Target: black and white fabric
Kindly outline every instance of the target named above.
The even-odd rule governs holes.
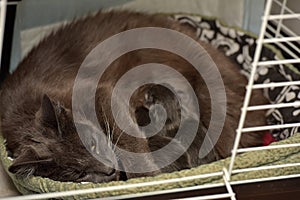
[[[207,19],[199,16],[175,15],[174,18],[179,21],[194,28],[199,40],[208,42],[217,48],[225,52],[225,54],[241,66],[241,73],[249,77],[251,70],[251,64],[254,56],[256,45],[256,38],[240,30],[222,25],[218,20],[212,19]],[[283,65],[274,65],[270,66],[258,66],[258,72],[255,78],[256,83],[264,83],[290,81],[300,80],[300,75],[299,70],[294,65],[294,69]],[[286,103],[300,101],[300,86],[286,86],[284,87],[279,87],[267,89],[265,91],[266,96],[268,97],[271,103]],[[267,120],[269,124],[283,124],[300,122],[300,107],[291,107],[287,108],[272,109],[267,112]],[[270,131],[276,140],[281,140],[300,132],[300,127],[290,128]],[[280,55],[271,49],[273,48],[263,47],[261,56],[261,60],[278,60]]]

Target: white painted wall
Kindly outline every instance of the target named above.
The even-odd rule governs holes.
[[[56,23],[63,20],[70,20],[76,17],[79,17],[98,10],[122,4],[132,0],[22,0],[18,5],[17,9],[17,13],[15,25],[15,29],[13,41],[13,45],[12,49],[13,53],[11,60],[11,64],[10,68],[12,72],[21,60],[23,54],[21,52],[21,40],[20,35],[21,31],[45,25],[50,24]]]
[[[139,11],[161,13],[176,13],[180,12],[185,13],[198,14],[208,16],[213,16],[217,17],[221,19],[229,25],[241,27],[243,22],[243,8],[244,0],[135,0],[130,2],[126,3],[118,8],[130,9]]]
[[[262,20],[261,19],[262,15],[263,17],[264,10],[265,0],[244,0],[244,8],[243,25],[243,29],[253,33],[257,35],[259,34]]]
[[[13,46],[13,55],[11,61],[11,71],[13,71],[22,58],[34,44],[39,41],[40,37],[45,33],[45,27],[39,27],[59,22],[62,20],[68,20],[72,19],[76,16],[78,17],[97,10],[110,7],[128,9],[147,12],[164,13],[185,13],[198,14],[206,16],[212,16],[217,17],[230,26],[236,26],[248,30],[257,34],[260,26],[260,17],[264,6],[264,0],[87,0],[50,0],[23,0],[18,7]],[[26,40],[20,40],[26,38]],[[30,35],[32,36],[30,40]]]

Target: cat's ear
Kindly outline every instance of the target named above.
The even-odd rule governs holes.
[[[38,115],[41,123],[46,126],[50,126],[54,128],[58,127],[58,117],[56,111],[55,106],[47,95],[44,95],[41,102],[41,105]]]
[[[63,136],[62,135],[62,131],[64,128],[66,121],[68,118],[67,110],[61,105],[60,104],[53,101],[46,95],[44,95],[42,99],[40,108],[37,113],[36,117],[39,123],[44,126],[50,128],[55,129],[57,132],[59,137]]]
[[[29,176],[34,174],[34,173],[40,165],[44,165],[48,163],[52,162],[52,159],[39,159],[37,154],[35,150],[33,148],[29,148],[25,150],[21,152],[21,153],[18,157],[14,159],[13,164],[9,167],[9,171],[17,175],[24,176]]]

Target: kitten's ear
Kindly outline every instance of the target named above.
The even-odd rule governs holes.
[[[52,159],[39,159],[34,149],[30,148],[23,151],[22,152],[18,157],[14,159],[13,164],[9,167],[9,171],[17,175],[24,176],[28,176],[33,175],[39,166],[40,165],[48,163],[52,161]]]

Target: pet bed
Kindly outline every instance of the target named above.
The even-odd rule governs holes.
[[[233,27],[227,27],[221,23],[216,19],[200,17],[201,16],[175,15],[174,18],[193,27],[199,39],[209,42],[214,46],[223,50],[227,56],[228,56],[240,65],[242,73],[248,75],[250,71],[250,66],[255,49],[255,36]],[[124,185],[135,183],[140,183],[170,179],[217,172],[221,172],[224,167],[228,167],[230,158],[222,160],[190,169],[167,174],[162,174],[155,177],[148,177],[132,179],[127,181],[123,181],[98,184],[90,183],[83,183],[61,182],[51,180],[47,178],[37,177],[30,177],[21,179],[10,173],[9,174],[19,191],[23,194],[45,193],[90,188]],[[240,169],[254,167],[293,163],[300,162],[300,146],[293,148],[285,148],[251,152],[244,153],[237,156],[234,169]],[[221,175],[207,178],[193,179],[186,181],[181,181],[160,185],[145,186],[81,195],[65,197],[72,199],[95,198],[161,190],[205,184],[221,183],[223,180]],[[283,81],[300,80],[300,74],[297,66],[287,66],[281,65],[274,67],[266,67],[258,69],[259,74],[256,78],[257,83],[263,83],[279,81]],[[300,166],[294,166],[270,170],[264,170],[254,171],[231,175],[232,181],[296,174],[300,173]],[[289,102],[293,102],[300,99],[300,91],[299,87],[293,86],[287,86],[281,88],[271,89],[265,92],[272,103]],[[286,123],[299,121],[300,115],[300,108],[283,108],[281,109],[275,109],[268,113],[267,120],[273,124]],[[276,130],[271,133],[275,140],[282,140],[271,145],[300,143],[299,128]],[[0,155],[6,171],[13,161],[7,155],[5,146],[5,142],[0,135]],[[267,46],[263,48],[262,57],[267,60],[282,57],[281,53],[273,47]]]

